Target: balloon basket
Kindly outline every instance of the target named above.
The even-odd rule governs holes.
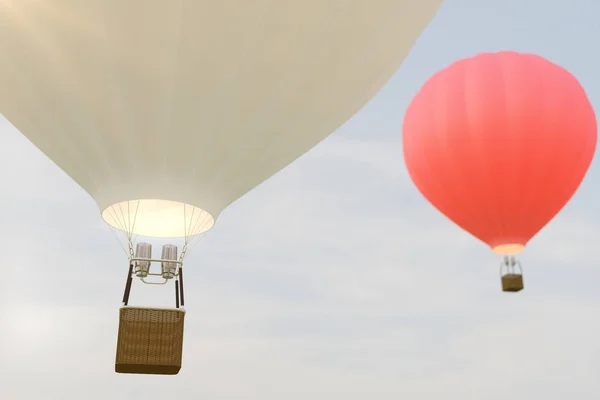
[[[116,373],[172,375],[178,374],[181,368],[182,360],[184,324],[185,311],[180,309],[166,309],[131,307],[121,307],[120,312],[115,369]]]
[[[524,289],[522,267],[519,261],[515,260],[515,258],[506,256],[500,266],[500,270],[502,289],[503,292],[518,292]]]
[[[523,280],[523,276],[520,274],[516,274],[511,273],[503,275],[501,278],[502,284],[502,292],[517,292],[522,291],[524,287]]]
[[[185,311],[179,306],[184,307],[183,274],[183,269],[181,261],[175,262],[175,269],[167,271],[176,279],[169,279],[165,278],[163,283],[152,284],[162,284],[173,280],[175,288],[175,302],[176,308],[149,308],[128,306],[133,277],[138,275],[134,269],[134,263],[139,261],[151,263],[156,262],[163,263],[163,274],[154,274],[149,272],[149,266],[144,272],[144,276],[159,275],[164,275],[164,263],[169,263],[169,268],[173,260],[142,258],[135,258],[131,257],[123,298],[123,307],[120,308],[115,367],[115,373],[137,374],[176,375],[181,370],[182,358]],[[141,282],[151,283],[147,281],[140,277]]]

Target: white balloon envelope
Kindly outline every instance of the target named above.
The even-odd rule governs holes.
[[[157,237],[187,237],[210,230],[221,210],[313,147],[358,111],[385,83],[397,69],[443,0],[36,0],[3,0],[0,4],[0,111],[8,120],[93,197],[108,225],[132,234]]]

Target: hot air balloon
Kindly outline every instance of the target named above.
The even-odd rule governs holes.
[[[356,112],[384,85],[406,56],[419,35],[436,12],[443,0],[379,0],[351,3],[341,0],[242,0],[220,1],[194,0],[80,0],[26,1],[2,1],[0,17],[0,112],[33,143],[94,198],[107,225],[125,234],[129,265],[118,336],[116,372],[174,374],[180,370],[183,334],[183,261],[191,239],[211,229],[223,209],[320,142]],[[128,306],[133,275],[145,280],[154,275],[176,283],[176,309],[147,309]],[[181,248],[166,242],[159,258],[153,256],[150,243],[134,241],[135,235],[159,238],[186,238]],[[152,263],[161,263],[161,272],[150,272]]]
[[[402,131],[404,158],[410,177],[423,196],[436,208],[455,223],[489,246],[496,253],[504,255],[501,272],[504,291],[520,291],[523,287],[522,274],[513,268],[521,266],[515,255],[523,250],[527,244],[565,205],[575,193],[587,172],[596,148],[597,128],[594,110],[578,80],[565,69],[537,55],[506,51],[494,53],[485,53],[457,61],[429,78],[409,105],[404,118]],[[502,268],[508,269],[508,274],[502,275]]]

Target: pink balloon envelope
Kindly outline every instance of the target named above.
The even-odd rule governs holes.
[[[411,178],[418,189],[436,208],[461,227],[490,246],[496,253],[515,254],[563,208],[577,190],[587,171],[594,155],[597,139],[597,128],[594,110],[578,80],[565,69],[539,56],[506,51],[495,53],[485,53],[456,62],[432,76],[422,87],[409,106],[405,115],[402,130],[405,162]]]

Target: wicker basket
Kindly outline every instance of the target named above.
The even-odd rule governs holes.
[[[116,357],[115,370],[118,373],[175,375],[181,369],[182,358],[184,323],[185,311],[177,309],[162,309],[131,307],[121,307]]]
[[[505,292],[517,292],[523,290],[524,286],[523,281],[523,277],[521,274],[513,273],[509,273],[502,276],[502,290]]]

